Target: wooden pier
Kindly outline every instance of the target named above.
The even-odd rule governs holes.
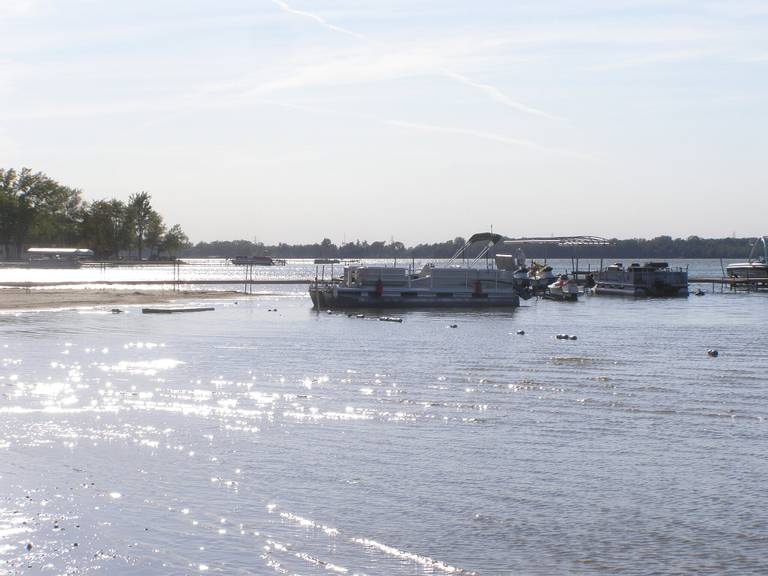
[[[721,277],[689,277],[689,284],[711,284],[713,292],[718,284],[723,292],[726,286],[733,291],[741,290],[744,291],[757,291],[768,290],[768,278],[746,277],[733,277],[723,276]]]

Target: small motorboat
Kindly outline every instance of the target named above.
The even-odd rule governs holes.
[[[741,262],[729,264],[726,269],[728,277],[737,278],[750,279],[754,278],[761,279],[768,279],[768,236],[763,236],[754,241],[746,262]]]
[[[543,297],[548,299],[564,301],[576,301],[578,298],[578,286],[575,280],[569,279],[567,275],[563,274],[562,273],[556,281],[548,285]]]

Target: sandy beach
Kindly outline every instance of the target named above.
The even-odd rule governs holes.
[[[170,291],[95,289],[38,289],[6,288],[0,290],[0,311],[19,310],[34,310],[107,306],[118,307],[122,305],[156,304],[187,300],[241,298],[249,296],[241,292],[227,291]]]

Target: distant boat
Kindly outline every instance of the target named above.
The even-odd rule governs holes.
[[[598,272],[594,289],[595,294],[657,297],[688,296],[688,271],[681,268],[672,269],[666,262],[648,262],[643,265],[634,263],[627,267],[618,262]]]
[[[333,258],[318,258],[314,259],[314,264],[318,265],[333,264],[338,264],[342,261],[341,260]]]
[[[238,256],[229,260],[235,265],[265,266],[286,265],[286,261],[283,259],[276,259],[269,256]]]
[[[747,261],[745,262],[734,263],[727,266],[726,270],[729,277],[738,278],[768,278],[768,236],[762,236],[753,242]]]

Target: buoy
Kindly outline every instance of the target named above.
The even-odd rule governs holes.
[[[713,357],[718,357],[719,353],[717,350],[713,349],[708,349],[707,352],[708,356]]]
[[[519,335],[524,335],[525,333],[525,331],[523,330],[517,330],[516,334]]]
[[[27,551],[30,551],[33,547],[34,546],[30,543],[27,543],[26,546]]]

